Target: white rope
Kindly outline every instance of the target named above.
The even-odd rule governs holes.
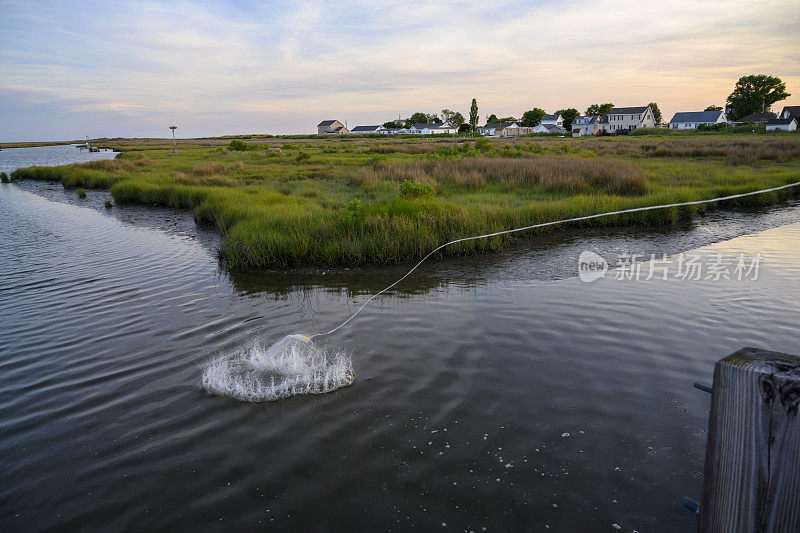
[[[772,188],[711,199],[684,202],[635,208],[590,215],[549,222],[540,223],[523,227],[476,236],[457,239],[443,244],[431,251],[403,276],[390,285],[371,296],[348,318],[341,324],[329,331],[312,335],[309,339],[329,335],[335,332],[347,324],[361,312],[365,306],[378,296],[391,289],[406,278],[417,269],[420,265],[437,252],[445,247],[455,243],[508,234],[559,224],[587,220],[607,216],[659,209],[709,203],[733,199],[776,191],[800,185],[800,181]]]

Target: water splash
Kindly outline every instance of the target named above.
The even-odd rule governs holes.
[[[323,394],[352,384],[354,377],[351,356],[341,352],[329,354],[324,347],[317,345],[302,334],[292,334],[269,346],[257,343],[250,348],[232,356],[221,356],[210,361],[202,367],[202,385],[208,392],[215,394],[229,396],[242,401],[255,402],[273,401],[301,394]]]

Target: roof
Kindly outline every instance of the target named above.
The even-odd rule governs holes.
[[[546,128],[550,132],[565,132],[568,131],[564,128],[560,126],[552,124],[543,124],[542,126]]]
[[[417,123],[412,126],[417,129],[435,129],[442,128],[446,127],[444,123]]]
[[[789,112],[791,116],[796,116],[800,115],[800,106],[784,106],[783,111],[782,109],[781,115],[787,111]]]
[[[336,120],[327,120],[320,122],[318,125],[318,127],[329,126],[338,121]]]
[[[722,113],[721,109],[716,111],[686,112],[679,112],[674,115],[670,123],[693,123],[716,122]]]
[[[375,131],[381,128],[381,126],[379,125],[374,125],[372,126],[357,126],[350,130],[352,134],[353,133],[365,131]]]
[[[615,107],[609,114],[613,115],[624,114],[640,114],[646,111],[649,106],[643,106],[639,107],[629,107],[619,108]]]
[[[782,118],[778,118],[767,120],[766,123],[768,125],[787,125],[791,123],[792,121],[796,121],[794,117],[784,119]]]
[[[558,119],[560,115],[555,114],[553,115],[548,115],[546,114],[541,117],[542,122],[543,121],[546,120],[550,120],[554,121]]]
[[[739,119],[735,122],[764,122],[768,120],[776,118],[776,114],[769,112],[757,112],[746,116]]]
[[[332,130],[331,131],[331,132],[335,133],[340,131],[346,128],[343,127],[345,126],[340,126]]]
[[[488,123],[484,126],[481,128],[486,129],[491,129],[506,128],[517,123],[513,122],[498,122],[496,123]]]

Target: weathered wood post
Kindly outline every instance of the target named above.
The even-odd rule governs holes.
[[[800,532],[800,420],[797,413],[800,400],[800,357],[752,348],[745,348],[717,362],[715,366],[702,494],[699,516],[699,532]]]

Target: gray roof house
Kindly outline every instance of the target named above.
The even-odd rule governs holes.
[[[492,123],[488,123],[484,126],[478,128],[478,132],[482,135],[487,136],[502,136],[504,131],[508,128],[518,126],[516,122],[496,122]]]
[[[547,125],[547,124],[559,126],[563,126],[563,117],[559,114],[550,115],[544,114],[540,120],[540,124]]]
[[[655,127],[655,121],[652,109],[648,106],[641,106],[637,107],[616,107],[602,117],[600,123],[602,132],[609,134],[626,133],[635,129],[644,128],[651,128]]]
[[[766,121],[766,131],[797,131],[797,119],[793,117],[788,118],[777,118]]]
[[[318,129],[318,134],[322,135],[327,134],[346,134],[350,132],[342,123],[337,120],[326,120],[319,123],[317,127]]]
[[[379,125],[373,125],[369,126],[357,126],[350,130],[350,133],[355,134],[378,133],[380,133],[380,131],[383,127]]]
[[[669,129],[696,129],[700,124],[711,125],[719,123],[727,123],[727,119],[723,110],[715,111],[685,112],[679,112],[675,114],[668,124]]]

